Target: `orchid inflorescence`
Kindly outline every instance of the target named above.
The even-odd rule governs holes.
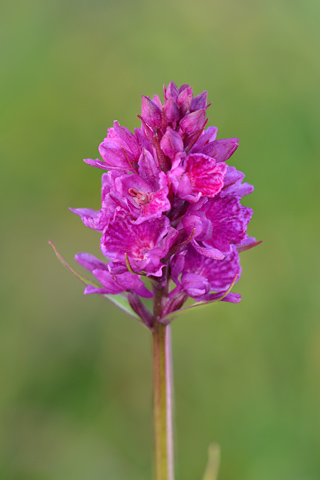
[[[246,235],[247,226],[253,212],[240,204],[241,197],[253,192],[253,186],[243,182],[244,174],[225,163],[237,149],[239,140],[234,138],[216,140],[217,127],[206,127],[207,91],[195,97],[189,85],[182,85],[179,89],[172,81],[164,91],[164,104],[156,94],[152,99],[142,95],[141,126],[132,133],[116,121],[99,147],[102,160],[85,159],[86,164],[108,171],[102,175],[102,202],[100,211],[82,208],[71,210],[82,218],[83,223],[88,227],[101,232],[101,248],[103,255],[110,260],[106,263],[87,253],[80,253],[75,257],[78,263],[92,273],[102,286],[87,284],[84,294],[120,295],[126,297],[132,309],[145,325],[152,329],[155,322],[168,323],[190,297],[198,304],[220,300],[236,303],[240,301],[240,295],[229,291],[240,277],[239,252],[251,248],[259,243]],[[150,312],[140,298],[154,298],[154,312]]]

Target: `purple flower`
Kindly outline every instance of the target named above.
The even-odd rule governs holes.
[[[137,224],[130,222],[127,216],[119,216],[115,219],[109,222],[104,231],[101,241],[101,249],[103,254],[107,257],[117,262],[126,263],[126,255],[129,261],[131,269],[137,273],[144,271],[148,275],[161,276],[165,264],[160,261],[165,257],[178,235],[178,232],[171,226],[168,218],[163,215],[160,219],[152,220]]]
[[[225,293],[231,285],[239,280],[241,273],[241,268],[239,264],[239,256],[237,250],[233,247],[229,255],[222,260],[215,260],[199,254],[193,247],[189,247],[185,250],[174,257],[171,262],[172,268],[172,278],[178,286],[178,290],[184,291],[187,295],[198,301],[207,301],[215,298],[216,294]],[[234,300],[233,296],[225,298],[230,301]]]
[[[90,285],[86,287],[84,294],[98,293],[101,294],[118,294],[127,291],[132,291],[145,298],[152,298],[152,293],[146,288],[141,280],[139,275],[135,275],[127,271],[127,269],[122,268],[116,273],[112,271],[111,263],[105,264],[92,255],[85,253],[80,253],[75,256],[76,261],[83,267],[90,271],[99,281],[102,285],[102,288],[97,288]]]
[[[167,197],[168,195],[168,182],[166,176],[160,171],[157,182],[153,182],[158,186],[155,192],[151,185],[139,175],[123,175],[118,178],[116,182],[115,189],[118,198],[120,198],[123,202],[123,208],[132,216],[132,220],[136,225],[145,221],[161,217],[163,212],[170,210],[171,206]],[[110,195],[112,198],[112,192]]]
[[[99,152],[103,160],[104,161],[98,160],[85,159],[85,162],[89,165],[108,170],[112,169],[117,170],[134,172],[141,152],[141,149],[137,140],[133,134],[123,126],[122,128],[116,120],[113,128],[109,128],[107,136],[99,146]]]
[[[224,254],[228,254],[231,250],[231,245],[236,245],[241,243],[246,237],[247,225],[253,213],[251,209],[241,206],[238,198],[231,196],[223,197],[219,196],[213,199],[209,199],[203,207],[202,211],[210,222],[212,226],[212,235],[203,239],[203,244],[209,249],[212,247],[218,250]]]
[[[228,167],[222,163],[217,163],[215,159],[201,154],[189,154],[184,160],[182,165],[172,170],[170,177],[173,185],[174,191],[179,197],[192,203],[196,203],[203,196],[211,198],[220,192],[224,185],[223,181]]]
[[[105,263],[88,254],[81,253],[76,256],[78,263],[91,272],[102,286],[88,284],[84,292],[112,295],[127,295],[127,299],[133,310],[150,329],[156,321],[167,323],[171,313],[180,310],[189,296],[197,302],[208,302],[222,300],[235,303],[240,301],[240,296],[229,291],[240,276],[239,253],[260,244],[245,233],[253,211],[239,203],[241,198],[254,190],[249,183],[243,183],[244,174],[226,163],[239,146],[238,138],[216,139],[217,127],[206,127],[207,91],[194,96],[191,86],[185,84],[179,87],[171,81],[164,89],[164,102],[156,95],[152,98],[142,95],[141,126],[132,133],[117,122],[108,131],[107,136],[99,146],[100,160],[85,159],[86,164],[110,171],[102,175],[101,207],[98,211],[88,208],[71,209],[75,214],[79,215],[86,226],[101,232],[101,251],[110,261]],[[140,302],[140,297],[150,298],[153,293],[140,278],[144,276],[153,290],[157,304],[154,315]]]

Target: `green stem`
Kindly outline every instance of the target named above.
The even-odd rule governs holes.
[[[156,480],[174,480],[173,438],[172,417],[172,402],[171,341],[170,326],[161,324],[157,320],[154,325],[153,336],[154,385],[154,416],[155,438],[155,452]]]

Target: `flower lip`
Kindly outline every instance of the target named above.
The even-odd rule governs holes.
[[[213,158],[200,154],[190,154],[183,160],[183,165],[174,169],[170,173],[170,177],[172,181],[174,190],[179,197],[188,201],[191,203],[197,203],[202,196],[213,198],[220,192],[223,187],[223,181],[228,167],[223,163],[217,163]]]

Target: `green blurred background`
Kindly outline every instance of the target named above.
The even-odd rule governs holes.
[[[222,462],[219,480],[318,480],[320,476],[320,438],[319,207],[320,37],[319,24],[320,4],[315,0],[226,1],[192,0],[134,1],[17,0],[1,5],[1,214],[0,435],[1,451],[0,478],[4,480],[150,480],[152,476],[152,410],[151,339],[147,331],[99,296],[82,296],[83,286],[59,264],[47,242],[51,239],[72,266],[74,254],[82,250],[99,255],[99,234],[88,229],[66,207],[99,207],[101,171],[86,166],[81,159],[97,156],[97,147],[115,118],[131,129],[139,125],[140,95],[161,94],[163,82],[190,83],[196,94],[208,89],[210,125],[219,126],[219,137],[240,136],[241,146],[231,161],[257,189],[243,203],[256,211],[248,232],[265,242],[256,249],[242,254],[243,277],[235,290],[244,295],[240,305],[221,304],[177,318],[173,326],[177,435],[178,480],[200,480],[206,464],[208,443],[216,440],[222,447]]]

